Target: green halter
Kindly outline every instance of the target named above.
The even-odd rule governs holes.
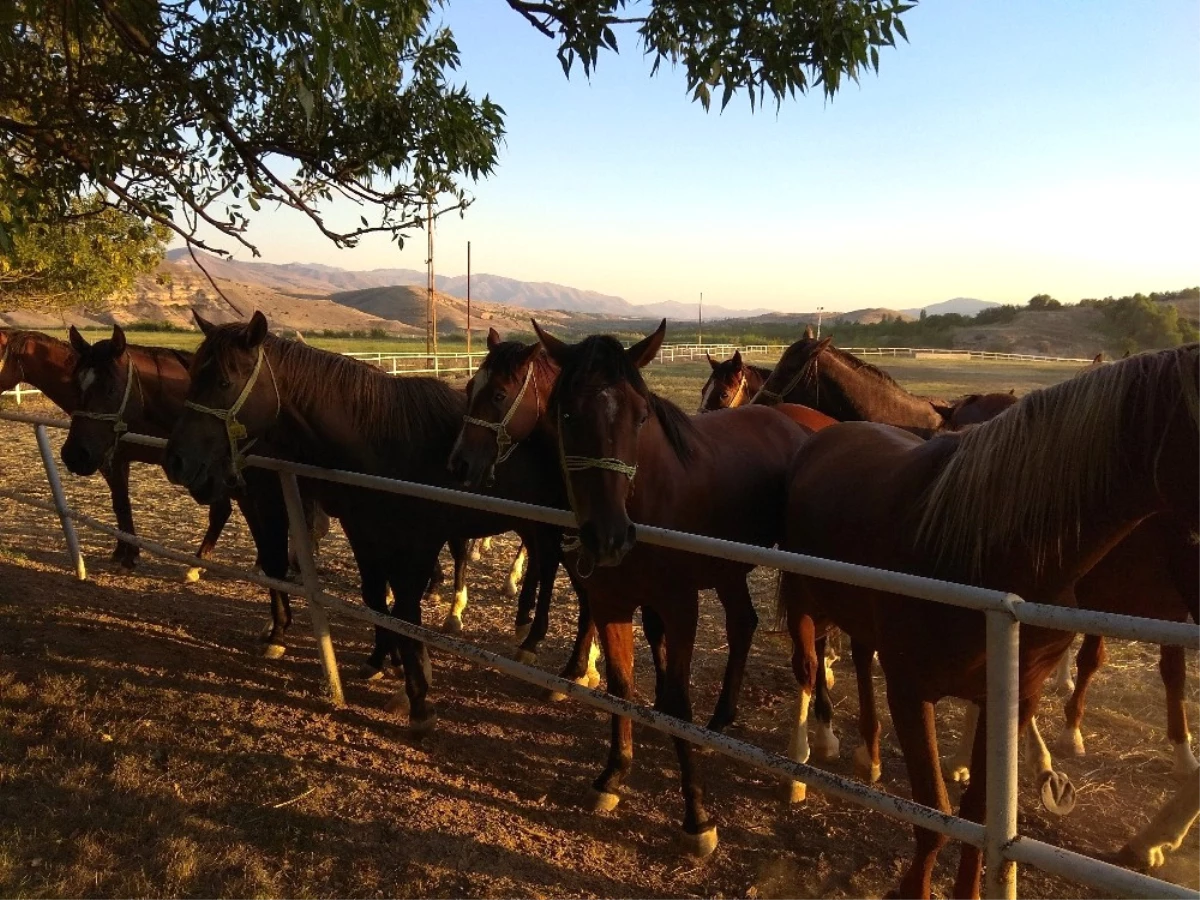
[[[264,361],[275,389],[277,408],[275,415],[277,419],[281,409],[281,398],[273,370],[260,343],[255,364],[248,380],[232,406],[227,409],[210,408],[189,400],[184,401],[185,407],[220,419],[225,426],[230,448],[232,469],[239,484],[243,483],[242,473],[246,464],[246,453],[258,439],[252,439],[239,449],[238,442],[248,437],[246,426],[237,420],[237,415],[248,398],[260,374]]]
[[[101,463],[102,468],[109,465],[119,445],[122,435],[130,430],[128,424],[123,418],[130,399],[135,380],[137,381],[140,395],[142,392],[140,380],[137,378],[136,367],[130,358],[127,365],[127,379],[122,399],[116,411],[112,413],[96,412],[85,410],[76,410],[71,413],[71,418],[82,418],[112,423],[113,442],[104,457]]]

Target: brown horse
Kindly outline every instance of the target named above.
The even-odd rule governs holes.
[[[73,376],[77,360],[76,350],[68,343],[36,331],[0,330],[0,393],[22,382],[32,384],[64,412],[72,415],[80,406],[80,386]],[[115,445],[110,431],[105,454],[107,464],[100,471],[110,490],[112,507],[119,529],[136,535],[129,494],[129,466],[131,461],[155,464],[161,461],[161,451],[130,444]],[[203,557],[230,513],[227,505],[211,510],[209,529],[197,555]],[[140,552],[137,546],[119,541],[111,556],[112,561],[126,569],[134,568]]]
[[[1200,472],[1197,409],[1200,351],[1192,346],[1133,358],[1031,394],[1002,416],[962,433],[944,435],[927,442],[890,426],[865,423],[840,424],[813,436],[796,456],[789,497],[785,549],[877,567],[1015,592],[1030,601],[1074,607],[1077,582],[1146,517],[1169,511],[1196,528]],[[984,616],[977,612],[790,574],[781,579],[780,608],[796,646],[792,664],[799,679],[811,678],[816,666],[812,641],[802,633],[803,620],[814,613],[828,615],[843,629],[877,649],[886,676],[893,723],[905,756],[914,800],[948,813],[950,809],[937,757],[933,704],[945,695],[981,704],[986,700]],[[1025,627],[1020,640],[1019,723],[1023,729],[1035,711],[1043,681],[1071,640],[1064,632]],[[916,854],[899,887],[903,896],[928,897],[932,868],[944,837],[918,827]],[[962,816],[981,822],[984,810],[986,726],[977,730],[972,761],[975,777],[962,797]],[[977,848],[964,847],[955,889],[957,896],[978,896],[981,859]],[[1129,597],[1124,612],[1138,614],[1138,600]]]
[[[655,357],[665,334],[665,319],[656,331],[627,350],[611,336],[593,336],[576,345],[567,345],[534,326],[544,348],[561,373],[550,395],[546,419],[552,425],[570,505],[579,525],[579,566],[593,570],[588,581],[588,598],[606,659],[608,692],[623,699],[632,698],[632,620],[636,609],[650,610],[662,626],[665,669],[655,697],[656,708],[690,722],[690,670],[698,617],[698,590],[714,587],[726,611],[731,658],[723,691],[736,698],[739,684],[730,682],[730,672],[739,680],[757,620],[746,581],[750,566],[637,543],[634,521],[768,547],[778,540],[788,462],[811,431],[776,413],[749,407],[689,418],[679,408],[648,390],[639,370]],[[716,825],[703,806],[703,792],[690,743],[676,739],[685,807],[683,830],[687,851],[703,857],[717,846]],[[612,810],[632,763],[632,733],[630,720],[615,715],[608,764],[593,785],[593,807]]]
[[[736,351],[730,359],[721,361],[714,360],[709,354],[705,354],[712,371],[701,391],[701,399],[698,412],[702,413],[724,408],[734,408],[750,402],[766,382],[771,373],[771,369],[747,364],[743,361],[740,351]]]
[[[196,316],[205,337],[193,361],[186,409],[171,432],[165,466],[171,481],[184,485],[201,501],[235,487],[244,465],[245,440],[257,441],[257,453],[323,467],[348,470],[451,487],[446,461],[465,411],[465,396],[436,378],[396,378],[345,357],[269,335],[265,317],[256,312],[249,322],[215,326]],[[422,596],[443,544],[515,530],[527,544],[533,559],[558,536],[555,530],[523,520],[322,481],[302,482],[302,488],[340,521],[361,573],[363,599],[372,610],[387,612],[386,591],[389,584],[394,595],[393,616],[420,624]],[[415,731],[431,728],[437,716],[428,696],[429,676],[427,652],[421,643],[379,628],[368,665],[378,669],[395,647],[403,660],[411,726]],[[534,462],[519,447],[489,493],[540,505],[552,503],[556,494],[541,488],[529,468]]]

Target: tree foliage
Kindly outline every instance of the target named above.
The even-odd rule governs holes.
[[[157,224],[148,225],[135,216],[105,206],[100,198],[93,196],[72,203],[68,216],[53,222],[36,223],[14,233],[9,253],[0,254],[0,309],[32,308],[94,307],[102,305],[113,293],[129,287],[137,275],[152,271],[162,259],[168,235],[167,229]]]
[[[1031,297],[1027,304],[1027,308],[1032,311],[1046,311],[1062,308],[1063,304],[1058,300],[1047,294],[1042,293]]]
[[[1084,299],[1079,306],[1100,309],[1113,345],[1120,352],[1138,352],[1142,350],[1169,347],[1200,340],[1200,333],[1195,324],[1180,316],[1173,300],[1200,300],[1200,288],[1190,288],[1179,291],[1145,294],[1139,293],[1118,298],[1109,297],[1102,300]]]
[[[493,171],[504,130],[502,107],[453,81],[460,54],[452,34],[437,22],[441,4],[427,0],[6,0],[0,8],[0,253],[8,233],[64,216],[80,197],[97,191],[105,204],[171,228],[195,246],[221,253],[197,233],[201,227],[252,249],[244,231],[251,215],[267,202],[300,210],[329,239],[343,247],[374,231],[397,238],[420,225],[424,202],[437,197],[439,214],[466,207],[465,185]],[[906,36],[900,17],[912,4],[895,0],[645,0],[636,4],[621,0],[507,0],[510,7],[557,43],[557,53],[568,75],[576,59],[590,76],[603,50],[616,51],[618,31],[633,29],[656,68],[663,62],[683,66],[689,91],[708,108],[712,91],[720,90],[722,106],[743,90],[752,103],[783,99],[819,86],[831,97],[843,82],[879,65],[879,50]],[[337,194],[361,204],[363,215],[353,228],[329,223],[326,202]]]

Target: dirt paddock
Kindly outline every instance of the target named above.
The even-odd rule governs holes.
[[[265,595],[244,583],[212,577],[186,585],[181,566],[144,554],[135,575],[121,574],[108,564],[109,538],[80,529],[91,578],[84,584],[71,578],[56,518],[0,498],[0,896],[350,896],[813,897],[878,896],[892,887],[912,847],[909,827],[810,790],[807,803],[789,808],[783,783],[712,754],[701,759],[711,810],[719,819],[721,846],[702,863],[680,855],[674,843],[681,807],[674,751],[666,737],[637,727],[635,767],[619,809],[597,816],[579,805],[607,755],[608,718],[578,705],[545,703],[533,688],[434,652],[434,694],[441,718],[436,731],[417,741],[381,706],[399,682],[362,683],[353,677],[368,648],[369,628],[335,620],[334,638],[347,690],[346,709],[328,707],[302,602],[285,658],[262,660],[256,638],[266,615]],[[1174,791],[1156,648],[1112,641],[1110,664],[1097,679],[1084,725],[1088,756],[1057,761],[1079,791],[1075,813],[1062,820],[1040,811],[1028,778],[1022,784],[1020,832],[1093,856],[1116,849]],[[786,642],[762,625],[754,644],[735,735],[783,752],[794,691]],[[141,533],[190,551],[203,530],[202,511],[153,468],[134,467],[133,510]],[[471,569],[465,636],[497,652],[511,648],[513,604],[499,592],[516,543],[510,535]],[[693,680],[698,721],[712,710],[725,660],[723,617],[714,597],[705,595]],[[5,487],[48,497],[31,428],[1,422],[0,469]],[[849,776],[855,738],[852,672],[847,661],[836,663],[835,714],[842,755],[827,767]],[[345,543],[336,527],[318,561],[324,581],[343,596],[354,596],[356,580]],[[561,578],[551,628],[539,665],[556,670],[566,656],[573,610]],[[1197,834],[1193,832],[1160,875],[1194,888],[1200,885]],[[1021,896],[1094,897],[1089,890],[1021,868]],[[883,790],[908,796],[907,778],[884,708]],[[248,531],[236,511],[215,558],[244,566],[254,559]],[[110,520],[104,482],[66,477],[72,504]],[[769,622],[775,573],[755,572],[752,583],[761,621]],[[953,746],[962,711],[945,703],[938,711],[943,755]],[[1050,696],[1041,710],[1047,738],[1059,734],[1061,698]],[[934,889],[947,895],[958,851],[943,851]],[[645,648],[638,647],[639,696],[652,698],[652,674]],[[1188,715],[1197,720],[1195,657],[1190,656]],[[425,619],[440,624],[449,595]],[[64,433],[51,431],[56,452]]]

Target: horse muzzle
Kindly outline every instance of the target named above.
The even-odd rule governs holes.
[[[626,518],[623,522],[614,522],[610,527],[603,527],[594,522],[585,523],[580,529],[580,540],[583,548],[594,561],[596,566],[611,567],[619,565],[636,542],[636,526]]]

